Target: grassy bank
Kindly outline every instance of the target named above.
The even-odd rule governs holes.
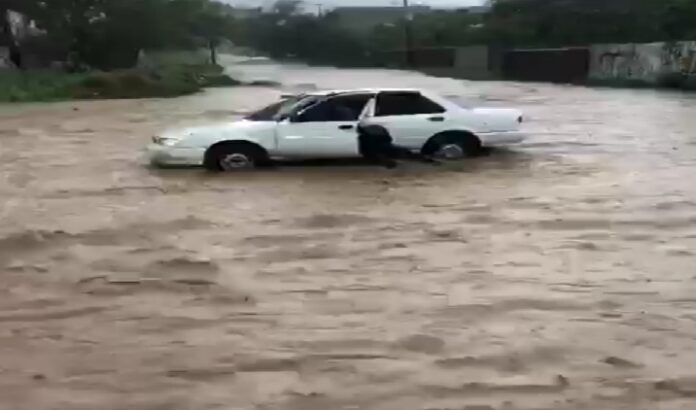
[[[223,67],[200,63],[199,65],[174,65],[148,69],[137,69],[109,72],[67,73],[56,71],[36,71],[16,72],[12,71],[0,72],[0,102],[52,101],[78,99],[99,99],[173,97],[195,93],[206,87],[241,85],[240,83],[223,74]]]

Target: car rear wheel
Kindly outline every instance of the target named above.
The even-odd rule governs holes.
[[[445,160],[456,160],[465,158],[475,156],[481,153],[482,149],[480,140],[474,135],[466,133],[456,133],[444,133],[433,137],[426,145],[423,149],[423,154],[432,157]]]
[[[237,171],[255,168],[265,162],[266,157],[265,153],[262,149],[251,144],[239,143],[228,143],[214,146],[209,149],[205,156],[204,166],[207,170],[218,172],[228,172]]]

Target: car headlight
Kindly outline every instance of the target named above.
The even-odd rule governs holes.
[[[180,140],[179,138],[169,137],[165,137],[155,136],[152,141],[156,144],[166,146],[173,146],[177,144]]]

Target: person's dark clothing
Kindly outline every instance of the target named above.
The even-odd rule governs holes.
[[[386,128],[378,125],[361,125],[357,126],[359,148],[360,154],[366,159],[371,162],[382,165],[388,168],[393,168],[397,166],[397,159],[404,159],[432,163],[436,163],[435,161],[422,155],[413,152],[407,148],[393,144],[393,139]]]

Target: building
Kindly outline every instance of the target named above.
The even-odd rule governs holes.
[[[337,7],[329,13],[337,22],[340,26],[353,31],[364,33],[370,31],[380,25],[394,23],[405,18],[408,15],[426,14],[432,12],[431,6],[414,5],[408,8],[392,6],[382,7]]]

